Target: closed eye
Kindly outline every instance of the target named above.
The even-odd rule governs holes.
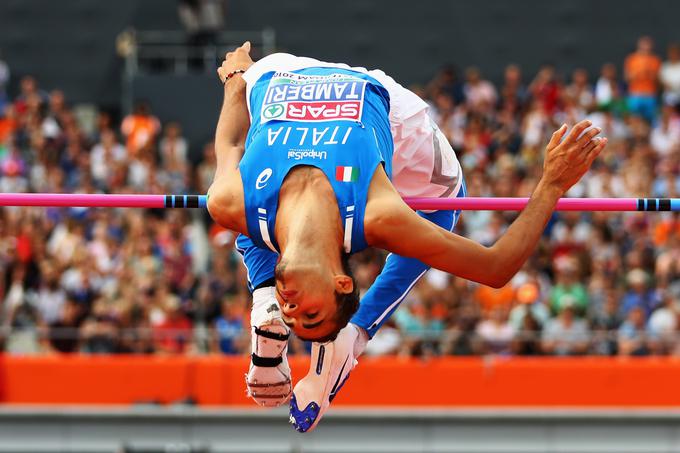
[[[306,313],[305,315],[305,318],[311,320],[315,319],[318,315],[318,312],[314,312],[310,313]]]

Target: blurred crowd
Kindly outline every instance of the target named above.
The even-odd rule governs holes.
[[[179,210],[3,208],[0,212],[0,337],[3,350],[15,354],[67,352],[98,353],[249,353],[249,301],[245,272],[233,245],[234,235],[212,224],[204,212]],[[535,254],[507,286],[497,290],[431,270],[413,289],[392,318],[368,345],[367,354],[440,355],[625,355],[680,354],[677,319],[680,312],[680,220],[675,213],[644,213],[572,212],[553,215]],[[463,165],[469,196],[529,196],[541,176],[543,148],[553,130],[587,117],[609,138],[609,144],[592,169],[567,195],[583,197],[679,197],[680,185],[680,47],[672,44],[664,55],[658,55],[651,38],[643,37],[625,61],[605,63],[597,75],[578,68],[568,75],[547,64],[535,74],[525,74],[518,65],[507,65],[501,84],[493,84],[474,66],[460,72],[444,66],[427,85],[409,87],[430,103],[432,117],[449,139]],[[34,77],[22,77],[18,94],[5,91],[10,68],[0,64],[0,191],[9,192],[206,193],[215,169],[213,144],[191,154],[179,123],[160,123],[149,105],[139,103],[131,114],[117,120],[103,110],[90,118],[69,104],[64,92],[43,90]],[[456,232],[488,246],[493,244],[517,215],[509,212],[467,211],[462,216]],[[370,249],[351,261],[363,292],[380,272],[385,254]],[[290,353],[305,353],[305,345],[293,339]]]

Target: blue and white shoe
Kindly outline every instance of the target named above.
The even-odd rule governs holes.
[[[312,431],[317,425],[337,394],[349,377],[351,371],[358,363],[356,359],[364,350],[367,338],[355,325],[349,324],[341,330],[334,341],[325,343],[313,343],[312,348],[310,369],[307,375],[297,383],[293,391],[293,395],[290,402],[290,422],[297,431],[303,433]]]

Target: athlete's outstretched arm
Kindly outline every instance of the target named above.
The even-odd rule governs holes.
[[[435,268],[494,287],[502,287],[517,272],[532,253],[559,198],[583,176],[608,140],[594,137],[601,131],[595,128],[583,133],[592,124],[588,121],[582,121],[575,126],[567,138],[562,141],[567,129],[566,124],[555,132],[546,150],[544,173],[527,206],[499,240],[491,247],[485,247],[475,242],[437,227],[418,216],[401,200],[382,169],[377,171],[372,184],[366,211],[366,234],[369,244],[401,255],[415,258]]]

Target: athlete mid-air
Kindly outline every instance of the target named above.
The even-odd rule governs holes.
[[[526,208],[493,247],[485,247],[451,232],[459,214],[454,212],[415,213],[402,201],[402,196],[454,197],[466,195],[461,170],[449,143],[428,118],[426,103],[381,72],[276,53],[253,64],[247,43],[226,57],[218,73],[225,86],[225,98],[216,133],[217,170],[209,192],[208,209],[216,222],[243,235],[236,241],[246,264],[253,293],[252,329],[253,353],[247,383],[251,396],[262,405],[279,405],[290,398],[290,374],[285,356],[289,327],[302,339],[313,341],[310,372],[296,387],[291,403],[291,420],[299,431],[313,430],[371,337],[429,266],[494,287],[503,286],[530,256],[558,199],[584,174],[607,143],[586,120],[576,124],[568,135],[566,124],[554,133],[546,150],[544,172]],[[391,251],[383,271],[358,305],[358,290],[347,263],[347,256],[371,245]]]

